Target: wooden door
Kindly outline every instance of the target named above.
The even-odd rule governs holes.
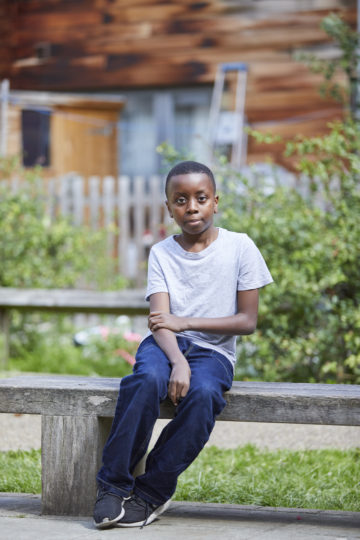
[[[54,109],[51,119],[51,164],[52,172],[57,175],[72,172],[85,176],[97,175],[101,176],[110,175],[114,176],[118,175],[117,156],[117,127],[119,116],[119,108],[99,108],[79,106],[65,106],[61,105]]]

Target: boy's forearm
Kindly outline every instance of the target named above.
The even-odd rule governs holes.
[[[216,333],[224,335],[247,335],[252,333],[256,330],[257,317],[256,313],[251,315],[243,313],[238,313],[232,316],[213,318],[179,317],[166,313],[156,312],[149,315],[149,326],[152,331],[157,333],[161,330],[166,329],[176,332],[181,332],[189,330],[212,333]]]
[[[168,393],[169,397],[176,407],[179,404],[180,400],[186,396],[190,386],[190,380],[191,374],[190,367],[185,357],[181,352],[178,346],[176,338],[173,332],[167,329],[160,329],[152,333],[156,342],[166,355],[170,362],[172,367],[168,388]]]
[[[215,318],[184,318],[184,326],[186,326],[186,330],[189,330],[212,333],[218,333],[224,335],[247,335],[253,333],[256,328],[257,318],[242,313],[238,313],[232,316]]]
[[[172,331],[165,328],[163,328],[153,332],[153,336],[156,342],[166,355],[172,365],[182,361],[186,360],[179,348],[177,342],[175,335]]]
[[[167,329],[176,333],[190,330],[194,331],[227,335],[245,335],[253,333],[256,329],[258,310],[258,289],[237,292],[237,313],[228,316],[211,318],[203,317],[183,317],[174,315],[160,308],[151,309],[149,317],[149,327],[152,332],[162,329]]]

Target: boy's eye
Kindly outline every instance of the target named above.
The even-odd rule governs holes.
[[[175,204],[179,204],[181,205],[186,203],[186,201],[185,197],[178,197],[175,202],[177,203]]]
[[[208,198],[204,195],[202,195],[198,197],[198,201],[201,202],[205,202],[207,199]]]

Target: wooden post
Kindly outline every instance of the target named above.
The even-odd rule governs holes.
[[[100,466],[102,451],[110,430],[112,419],[92,416],[50,416],[42,415],[42,514],[84,516],[92,515],[96,494],[96,475]]]
[[[136,248],[136,285],[139,287],[143,286],[145,273],[144,268],[144,253],[143,236],[145,228],[145,178],[141,176],[136,176],[134,179],[134,229],[135,227],[134,233]]]
[[[127,277],[132,277],[130,275],[128,261],[130,230],[130,179],[126,176],[120,176],[118,179],[118,200],[119,222],[119,240],[118,247],[119,269],[121,274]]]
[[[111,281],[112,268],[111,263],[114,252],[114,230],[113,228],[115,212],[115,182],[113,176],[106,176],[103,180],[103,205],[104,221],[104,225],[106,232],[106,244],[107,266],[107,275]]]
[[[7,368],[9,356],[9,352],[10,344],[9,346],[10,339],[9,335],[10,329],[10,320],[9,313],[7,309],[0,309],[0,331],[2,335],[3,343],[2,350],[0,354],[0,365],[2,370],[5,370]]]

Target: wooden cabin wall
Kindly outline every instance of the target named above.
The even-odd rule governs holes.
[[[9,76],[12,66],[12,62],[14,58],[12,46],[13,45],[14,33],[12,27],[12,19],[8,3],[3,0],[0,3],[0,80],[5,77]]]
[[[213,84],[217,65],[222,62],[237,61],[247,62],[249,66],[246,106],[246,115],[249,123],[260,129],[283,133],[285,138],[300,133],[307,135],[323,133],[329,120],[341,116],[341,109],[336,103],[320,98],[317,88],[321,78],[310,73],[306,67],[294,61],[293,54],[299,47],[316,51],[329,43],[329,38],[319,27],[321,20],[331,12],[336,12],[352,25],[356,26],[356,0],[168,0],[3,0],[0,12],[11,24],[0,23],[0,35],[5,43],[6,54],[0,61],[0,78],[9,77],[12,89],[72,91],[120,91],[126,89]],[[252,142],[249,147],[250,161],[262,161],[270,152],[277,162],[283,162],[278,147],[267,148]],[[5,32],[1,35],[1,25]]]

